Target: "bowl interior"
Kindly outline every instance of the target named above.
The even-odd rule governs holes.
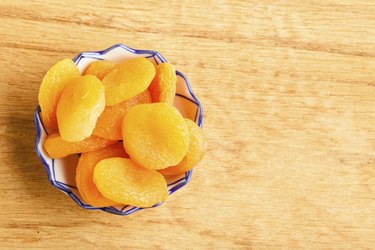
[[[93,207],[84,203],[76,187],[75,178],[75,173],[79,155],[73,155],[60,159],[53,159],[49,157],[44,150],[43,145],[48,133],[42,122],[40,114],[40,107],[38,106],[34,114],[34,119],[36,130],[36,134],[35,149],[38,156],[41,160],[46,170],[48,178],[51,184],[72,198],[82,208],[94,210],[99,209],[111,213],[121,215],[127,215],[143,209],[133,206]],[[89,52],[83,52],[76,56],[73,60],[76,64],[82,73],[91,62],[98,60],[103,60],[120,61],[135,57],[145,57],[156,65],[166,61],[160,54],[154,51],[144,50],[138,50],[132,49],[121,44],[117,44],[103,51]],[[177,83],[176,94],[174,102],[174,106],[180,111],[183,116],[194,121],[200,126],[202,126],[203,118],[203,110],[198,100],[193,93],[188,79],[180,72],[176,70],[177,78]],[[192,174],[192,169],[184,174],[167,178],[169,193],[170,195],[188,183]],[[154,207],[161,204],[154,204]]]

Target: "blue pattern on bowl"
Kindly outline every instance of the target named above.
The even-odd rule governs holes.
[[[114,214],[121,215],[128,215],[140,210],[145,209],[132,206],[104,207],[94,207],[84,203],[75,185],[75,167],[80,155],[74,155],[61,159],[52,159],[47,156],[43,148],[43,143],[47,135],[47,132],[41,120],[40,113],[41,112],[39,105],[34,112],[34,121],[36,129],[36,138],[34,148],[46,171],[49,182],[55,187],[72,198],[81,208],[92,210],[100,210]],[[128,58],[142,56],[147,58],[157,64],[167,61],[166,59],[156,51],[146,50],[138,50],[130,48],[122,44],[117,44],[107,49],[101,51],[83,52],[77,55],[73,60],[79,68],[82,73],[88,64],[93,61],[106,59],[110,60],[119,61]],[[185,75],[178,71],[175,71],[178,79],[177,86],[177,91],[174,104],[181,112],[184,116],[194,120],[201,128],[203,121],[203,110],[199,101],[195,96],[191,88],[189,81]],[[192,174],[192,169],[183,175],[176,177],[167,179],[169,194],[173,193],[184,186],[190,181]],[[159,203],[152,206],[155,207],[163,203]]]

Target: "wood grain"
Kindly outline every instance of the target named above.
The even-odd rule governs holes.
[[[271,248],[369,249],[375,246],[375,1],[334,0],[280,1],[163,1],[73,1],[12,1],[0,0],[0,132],[0,189],[1,199],[0,222],[0,248],[95,248],[174,249],[248,249]],[[125,217],[80,209],[74,202],[49,184],[42,166],[33,150],[34,135],[33,116],[40,82],[47,69],[55,62],[66,57],[72,57],[81,51],[103,49],[115,43],[123,43],[131,47],[157,50],[190,78],[194,90],[204,107],[204,128],[209,140],[209,149],[205,158],[197,168],[189,185],[176,193],[161,207],[147,210]]]

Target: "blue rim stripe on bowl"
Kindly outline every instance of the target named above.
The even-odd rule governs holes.
[[[39,150],[42,129],[48,134],[40,117],[41,108],[38,105],[34,113],[34,121],[36,129],[36,138],[34,148],[45,169],[48,180],[51,184],[69,196],[82,208],[90,210],[100,210],[118,215],[128,215],[141,210],[146,209],[126,205],[119,210],[113,207],[93,207],[82,202],[68,187],[76,189],[76,187],[56,180],[54,164],[54,159],[52,159],[52,169],[53,173],[51,173],[50,166]],[[103,59],[96,56],[105,54],[114,49],[119,47],[135,54],[150,54],[147,58],[153,57],[156,63],[159,64],[158,60],[161,62],[168,62],[162,55],[155,51],[133,49],[122,44],[116,44],[104,50],[84,52],[79,53],[73,60],[77,65],[82,58],[90,58],[98,60],[102,60]],[[184,74],[179,71],[176,71],[176,75],[182,77],[185,83],[189,93],[193,98],[193,100],[182,95],[178,95],[196,104],[198,108],[196,114],[199,113],[198,121],[197,122],[198,126],[202,127],[203,119],[203,109],[199,101],[194,94],[188,79]],[[174,186],[168,190],[170,195],[187,184],[191,179],[193,170],[190,170],[185,173],[184,177],[172,183],[168,184],[168,187]],[[160,205],[164,202],[161,202],[151,207],[155,207]]]

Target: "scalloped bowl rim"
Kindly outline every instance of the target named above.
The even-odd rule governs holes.
[[[46,172],[48,180],[50,184],[67,195],[71,198],[82,208],[90,210],[101,210],[110,213],[118,215],[129,215],[133,213],[147,208],[134,207],[130,210],[124,211],[123,210],[126,206],[120,211],[111,206],[107,207],[95,207],[85,204],[69,189],[60,184],[59,182],[52,179],[52,175],[49,168],[49,165],[40,151],[38,147],[41,139],[42,133],[41,129],[42,129],[39,125],[38,119],[40,119],[39,113],[41,112],[39,104],[34,113],[34,122],[36,130],[36,137],[34,145],[34,149],[37,155],[41,161]],[[156,51],[150,50],[144,50],[134,49],[124,45],[125,44],[116,44],[106,49],[97,51],[88,51],[82,52],[73,58],[73,62],[78,65],[81,59],[87,56],[103,55],[119,47],[128,51],[134,54],[151,54],[156,57],[162,62],[168,62],[161,54]],[[202,127],[203,121],[203,109],[198,99],[194,94],[189,81],[187,77],[180,71],[176,70],[176,75],[181,77],[184,81],[187,89],[192,98],[197,106],[199,112],[199,116],[195,118],[197,118],[197,122],[198,126]],[[177,183],[184,179],[184,181],[175,186],[169,190],[169,196],[184,186],[191,180],[192,174],[192,170],[190,170],[185,173],[184,177],[173,183],[168,184],[168,186]],[[157,207],[164,202],[161,202],[149,208]],[[45,130],[43,126],[44,132]]]

